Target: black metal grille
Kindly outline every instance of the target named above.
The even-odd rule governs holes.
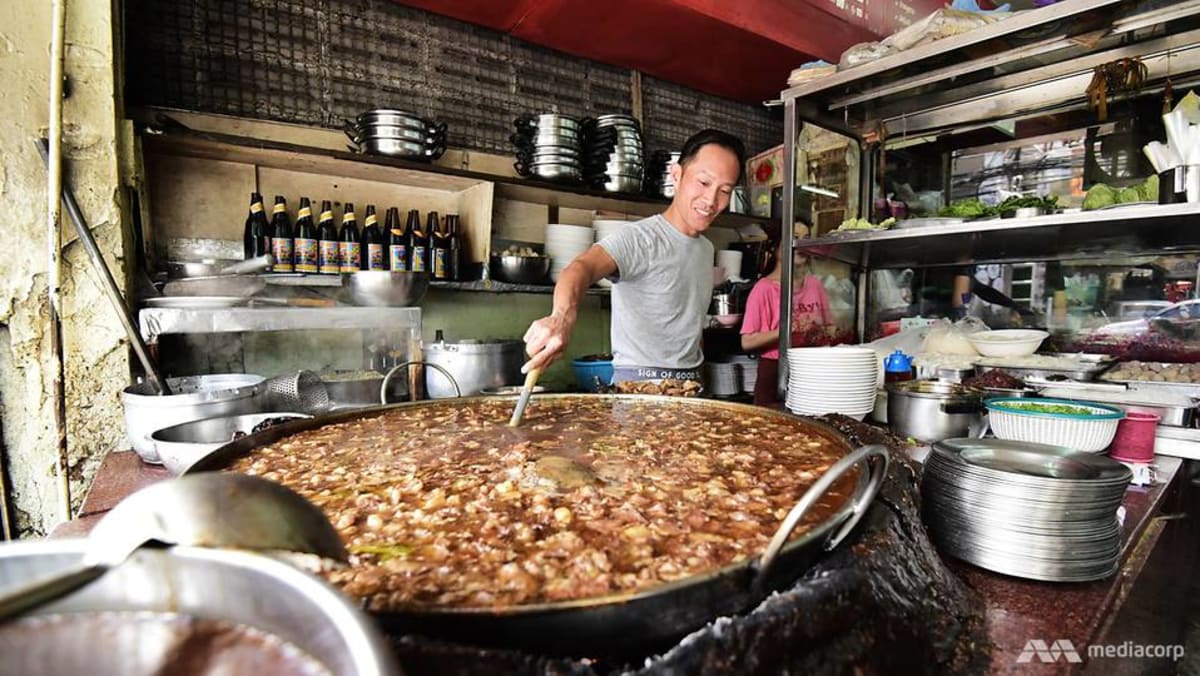
[[[129,0],[126,8],[128,102],[332,127],[364,110],[379,107],[401,108],[448,123],[450,145],[489,152],[509,153],[512,117],[523,112],[558,112],[581,116],[632,111],[630,71],[544,49],[490,30],[382,0]],[[709,125],[741,135],[751,153],[780,143],[783,123],[761,108],[705,95],[671,83],[648,78],[642,80],[647,147],[677,150],[688,135]]]

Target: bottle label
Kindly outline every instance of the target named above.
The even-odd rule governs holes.
[[[361,270],[361,245],[357,242],[339,242],[340,260],[340,268],[341,272],[355,272]]]
[[[447,279],[447,249],[438,248],[433,250],[433,277],[436,279]]]
[[[404,245],[390,245],[390,269],[393,271],[407,271],[408,267],[407,252],[407,247]]]
[[[320,273],[327,274],[338,274],[340,271],[340,252],[339,241],[321,240],[319,243],[319,259],[318,264]]]
[[[295,246],[294,255],[296,272],[311,273],[316,273],[318,270],[318,243],[316,239],[302,238],[295,238]]]
[[[297,220],[302,218],[307,217],[311,218],[311,207],[303,207],[299,209],[297,216]]]
[[[377,224],[377,219],[375,214],[370,214],[366,216],[364,223],[364,227],[368,227]]]
[[[417,246],[413,248],[412,257],[412,272],[428,272],[427,257],[428,251],[427,247]]]
[[[285,205],[281,203],[276,203],[273,208],[273,214],[285,213],[286,209]]]
[[[323,223],[327,221],[333,221],[333,212],[326,210],[327,211],[322,211],[318,220],[319,223]]]
[[[253,214],[261,213],[263,211],[263,207],[261,203],[255,201],[250,207],[250,213]]]
[[[356,217],[353,211],[343,214],[343,224],[356,221]]]
[[[367,261],[369,270],[387,270],[384,255],[384,245],[375,243],[367,243]]]
[[[293,241],[289,238],[271,238],[272,251],[275,261],[272,269],[277,272],[293,272]]]

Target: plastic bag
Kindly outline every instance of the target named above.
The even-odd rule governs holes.
[[[978,352],[970,342],[967,336],[972,333],[990,330],[988,326],[981,320],[975,317],[967,317],[955,323],[943,319],[932,325],[920,352],[954,355],[977,356]]]

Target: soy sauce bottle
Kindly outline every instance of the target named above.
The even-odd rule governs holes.
[[[409,262],[407,232],[400,221],[399,213],[397,207],[390,207],[387,212],[385,222],[388,237],[389,269],[393,271],[407,271]]]
[[[323,274],[338,274],[340,270],[340,247],[331,204],[330,200],[323,200],[319,219],[318,234],[318,271]]]
[[[307,273],[316,273],[318,269],[318,239],[317,230],[313,222],[310,202],[307,197],[301,197],[296,226],[294,245],[294,268],[296,272]]]
[[[271,225],[271,237],[272,253],[275,260],[272,271],[289,273],[294,271],[293,238],[291,223],[286,210],[286,199],[282,196],[276,195],[274,199],[273,215]]]
[[[369,204],[366,208],[366,213],[362,235],[361,248],[363,258],[362,265],[363,270],[387,270],[384,254],[384,238],[378,226],[375,206]]]
[[[448,252],[447,256],[448,274],[448,279],[460,282],[463,278],[463,258],[465,249],[463,235],[461,234],[459,216],[455,214],[448,214],[446,218],[446,229],[448,237]]]
[[[263,199],[260,193],[252,192],[250,199],[249,212],[244,227],[244,258],[249,259],[272,253],[271,238],[271,230],[264,211]]]
[[[408,239],[408,244],[410,259],[409,270],[413,272],[428,272],[428,249],[429,239],[427,234],[422,231],[419,211],[414,209],[409,211],[407,219]]]
[[[427,224],[431,241],[430,245],[432,274],[433,279],[440,280],[450,280],[449,269],[450,237],[444,229],[448,225],[444,222],[439,223],[435,213],[431,213],[433,224]],[[449,221],[449,215],[445,220]]]
[[[362,269],[361,243],[355,215],[353,203],[348,202],[344,204],[343,215],[343,223],[339,235],[339,266],[342,273],[356,272]]]

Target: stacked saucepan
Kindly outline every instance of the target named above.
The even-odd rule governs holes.
[[[376,109],[361,113],[354,121],[346,120],[344,131],[354,145],[351,149],[357,152],[428,161],[440,157],[445,151],[446,124],[433,122],[406,111],[391,109]]]
[[[617,114],[607,114],[585,120],[583,125],[584,179],[593,188],[616,193],[641,193],[644,174],[644,163],[642,135],[639,122],[629,115]]]
[[[675,186],[670,174],[670,167],[678,163],[681,153],[659,150],[652,154],[646,168],[646,174],[645,187],[647,195],[655,197],[673,198],[675,191]]]
[[[536,115],[522,115],[514,119],[515,132],[510,138],[516,149],[516,162],[513,167],[522,176],[563,183],[578,183],[583,179],[581,156],[582,130],[580,120],[567,115],[549,113]]]

